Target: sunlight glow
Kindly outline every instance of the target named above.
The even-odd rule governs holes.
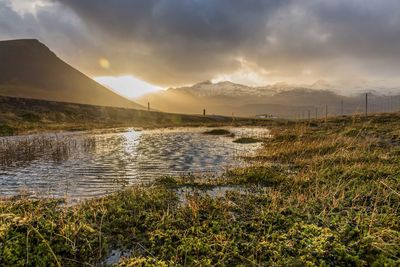
[[[38,10],[38,9],[49,6],[54,5],[54,3],[50,1],[36,0],[29,0],[31,1],[23,0],[6,0],[5,3],[10,5],[14,11],[21,15],[30,14],[34,14],[35,16]]]
[[[162,90],[162,88],[158,87],[146,82],[136,78],[132,76],[121,76],[117,77],[109,76],[105,76],[101,77],[95,77],[94,80],[107,87],[113,91],[125,97],[133,99],[141,96],[145,94]]]
[[[110,63],[109,60],[108,60],[105,58],[100,58],[99,60],[99,64],[102,68],[107,69],[111,68],[110,67]]]
[[[213,78],[211,82],[216,83],[224,81],[228,81],[249,86],[262,86],[270,82],[266,78],[270,73],[266,70],[263,69],[248,61],[240,57],[236,59],[238,63],[242,66],[237,70],[235,72],[231,73],[220,74]]]

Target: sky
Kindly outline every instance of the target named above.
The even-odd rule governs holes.
[[[131,97],[162,88],[188,85],[207,80],[216,81],[228,80],[249,85],[261,85],[279,82],[296,83],[311,83],[318,80],[355,82],[376,81],[389,85],[400,85],[400,0],[208,0],[84,0],[0,0],[0,40],[23,38],[37,38],[67,62],[91,77]]]

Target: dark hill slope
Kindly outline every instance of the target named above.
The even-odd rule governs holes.
[[[37,40],[31,39],[21,40],[0,41],[0,95],[58,101],[86,104],[132,108],[141,108],[143,107],[114,93],[67,64],[59,58],[48,48]]]

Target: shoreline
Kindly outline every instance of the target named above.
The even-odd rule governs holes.
[[[204,116],[200,115],[165,113],[161,112],[111,107],[94,106],[78,104],[8,97],[0,96],[0,136],[8,136],[12,135],[37,132],[86,130],[95,129],[103,129],[121,127],[155,128],[164,127],[195,126],[214,126],[237,125],[273,125],[287,123],[285,120],[264,120],[253,118],[246,118],[211,115]]]

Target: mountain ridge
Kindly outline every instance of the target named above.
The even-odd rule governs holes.
[[[248,116],[255,116],[261,114],[269,114],[275,116],[292,118],[302,116],[306,113],[316,113],[321,115],[326,113],[326,106],[328,106],[328,113],[332,115],[349,114],[363,110],[365,106],[365,92],[369,93],[372,106],[371,111],[383,111],[392,110],[396,107],[400,108],[400,96],[394,95],[373,94],[371,90],[360,92],[354,95],[342,95],[337,91],[335,86],[322,79],[310,85],[292,85],[285,83],[280,83],[257,87],[253,87],[234,83],[227,81],[215,83],[208,81],[198,83],[192,86],[187,86],[175,88],[170,88],[164,91],[148,94],[135,100],[141,103],[151,102],[152,106],[160,110],[166,110],[179,113],[191,113],[200,114],[205,108],[209,114]],[[399,98],[398,104],[393,104],[391,98]],[[391,104],[387,104],[389,100]]]

